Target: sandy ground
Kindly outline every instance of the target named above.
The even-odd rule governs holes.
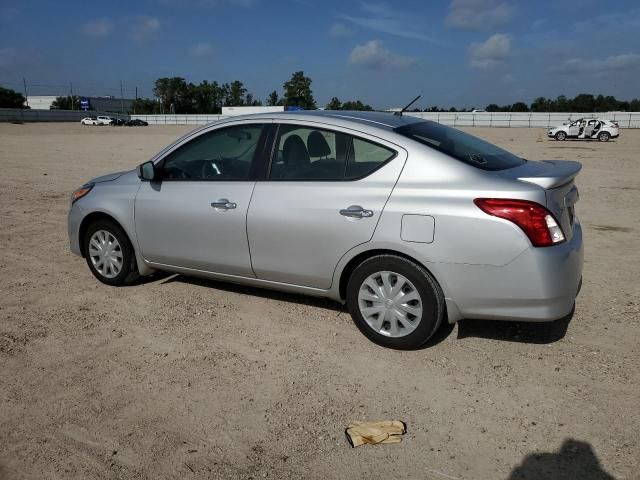
[[[540,129],[468,129],[529,159],[574,159],[584,162],[577,213],[583,222],[586,244],[584,284],[572,321],[547,324],[519,324],[468,320],[442,330],[428,348],[413,352],[390,351],[371,344],[359,333],[342,307],[331,302],[175,276],[161,276],[135,286],[114,289],[96,282],[83,261],[69,252],[65,222],[70,192],[92,176],[133,167],[192,127],[108,128],[64,124],[0,125],[0,244],[0,479],[197,478],[266,478],[567,479],[640,479],[640,227],[640,131],[623,131],[620,139],[606,144],[547,141]],[[342,430],[353,419],[403,419],[409,426],[402,444],[349,449]]]

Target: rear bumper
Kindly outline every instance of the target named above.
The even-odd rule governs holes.
[[[556,320],[567,316],[572,310],[581,285],[583,264],[583,243],[580,223],[576,220],[572,237],[570,241],[556,246],[544,248],[529,248],[510,263],[501,267],[482,265],[470,265],[450,264],[444,268],[448,286],[446,305],[457,308],[460,318],[467,318],[542,322]]]

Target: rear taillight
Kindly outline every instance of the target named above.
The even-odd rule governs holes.
[[[611,123],[616,127],[614,128],[619,128],[619,126],[618,122],[614,122],[616,121],[612,122]]]
[[[478,198],[473,201],[481,210],[488,214],[511,221],[521,228],[534,246],[539,247],[551,246],[565,241],[565,237],[561,228],[552,213],[540,204],[531,201],[511,199],[487,198]]]

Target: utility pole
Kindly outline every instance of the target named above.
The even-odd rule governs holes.
[[[27,78],[23,77],[23,81],[24,91],[25,96],[26,106],[29,107],[29,104],[27,90],[26,79]]]
[[[121,99],[121,114],[124,115],[124,106],[123,91],[123,87],[122,80],[120,80]]]

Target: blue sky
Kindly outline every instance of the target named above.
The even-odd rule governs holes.
[[[64,94],[72,81],[75,94],[118,94],[121,79],[127,96],[132,96],[137,85],[140,96],[151,96],[153,81],[160,76],[182,76],[195,83],[205,79],[223,82],[241,79],[254,95],[264,100],[271,90],[279,90],[294,71],[302,70],[313,79],[313,92],[319,105],[325,105],[333,95],[343,100],[359,99],[378,108],[402,105],[421,93],[420,108],[428,105],[482,107],[489,103],[531,102],[537,96],[573,95],[583,92],[602,93],[624,99],[640,97],[640,1],[564,0],[559,1],[473,0],[336,1],[332,0],[155,0],[91,2],[85,1],[47,2],[0,0],[0,85],[20,90],[25,76],[31,93]]]

